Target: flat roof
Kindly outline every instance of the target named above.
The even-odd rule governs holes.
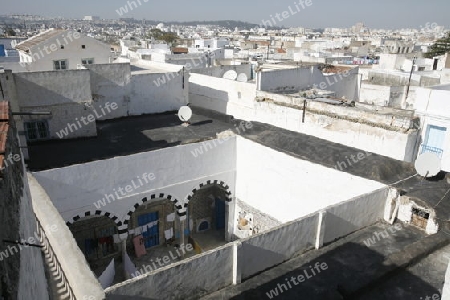
[[[98,137],[64,140],[53,140],[33,143],[29,144],[29,151],[30,159],[27,163],[30,171],[38,171],[139,153],[145,152],[192,143],[196,143],[216,138],[216,134],[233,128],[242,121],[229,116],[197,107],[192,107],[194,113],[189,127],[183,127],[175,112],[161,114],[147,115],[103,121],[97,123]],[[450,193],[445,193],[450,189],[450,185],[443,176],[425,180],[418,176],[413,164],[376,154],[367,155],[356,164],[341,171],[357,176],[382,183],[405,191],[406,195],[425,202],[432,207],[438,204],[437,209],[437,217],[442,220],[449,220],[450,214]],[[330,168],[335,168],[337,163],[365,151],[332,142],[312,136],[279,128],[265,123],[253,122],[252,128],[241,133],[243,137],[291,156]]]

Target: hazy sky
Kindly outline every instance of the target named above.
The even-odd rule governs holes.
[[[290,27],[310,27],[314,28],[337,27],[349,27],[360,21],[365,23],[369,28],[416,28],[425,27],[428,22],[433,23],[450,28],[450,0],[323,0],[310,0],[312,5],[303,9],[297,4],[299,0],[263,0],[259,1],[251,0],[227,0],[223,1],[205,0],[168,0],[164,1],[144,0],[78,0],[74,1],[62,0],[16,0],[12,1],[3,1],[0,14],[16,13],[31,14],[53,17],[60,16],[74,18],[80,18],[86,15],[97,15],[102,18],[117,19],[120,15],[116,12],[120,7],[128,6],[128,2],[134,1],[140,6],[130,11],[122,16],[124,17],[144,18],[149,20],[176,21],[209,20],[237,20],[260,24],[263,20],[270,20],[270,16],[285,11],[289,11],[289,5],[296,14],[289,13],[289,16],[281,21],[277,21],[276,25]],[[295,3],[300,9],[299,13],[297,9]]]

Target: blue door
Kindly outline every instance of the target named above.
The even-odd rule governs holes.
[[[152,227],[142,234],[143,235],[144,243],[145,247],[148,248],[159,245],[159,222],[157,225]],[[138,226],[142,226],[152,222],[155,221],[159,220],[159,213],[157,212],[141,215],[138,218]]]
[[[222,200],[218,198],[215,199],[216,220],[216,230],[226,229],[225,228],[225,201]]]
[[[442,155],[443,151],[443,147],[446,135],[446,130],[448,130],[444,127],[440,127],[432,125],[429,125],[427,129],[425,140],[425,142],[423,146],[422,153],[426,152],[430,152],[435,153],[439,155]]]

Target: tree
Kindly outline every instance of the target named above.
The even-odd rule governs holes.
[[[156,28],[152,28],[154,29],[151,29],[147,36],[149,38],[154,38],[156,40],[160,40],[161,37],[163,33],[160,29]]]
[[[16,36],[16,33],[11,27],[7,26],[6,27],[4,30],[4,35],[5,37],[12,36]]]
[[[156,40],[164,41],[165,42],[170,45],[172,44],[180,38],[174,33],[170,32],[164,32],[157,28],[152,28],[154,29],[151,29],[147,36],[149,38],[153,38]]]
[[[448,32],[446,37],[439,39],[431,46],[430,47],[428,52],[423,55],[427,58],[432,58],[438,56],[444,55],[446,53],[450,51],[450,32]]]

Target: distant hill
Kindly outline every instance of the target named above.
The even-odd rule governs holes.
[[[233,30],[237,27],[238,29],[243,30],[249,30],[253,28],[259,27],[259,25],[246,22],[230,20],[208,21],[186,21],[182,22],[174,21],[154,21],[146,20],[145,22],[148,24],[152,24],[157,25],[155,24],[163,23],[166,25],[182,25],[186,26],[207,25],[211,25],[218,26]]]
[[[214,25],[230,29],[234,29],[237,28],[241,30],[249,30],[253,28],[259,27],[259,25],[246,22],[230,20],[223,20],[219,21],[202,21],[184,22],[186,26],[205,25]]]

